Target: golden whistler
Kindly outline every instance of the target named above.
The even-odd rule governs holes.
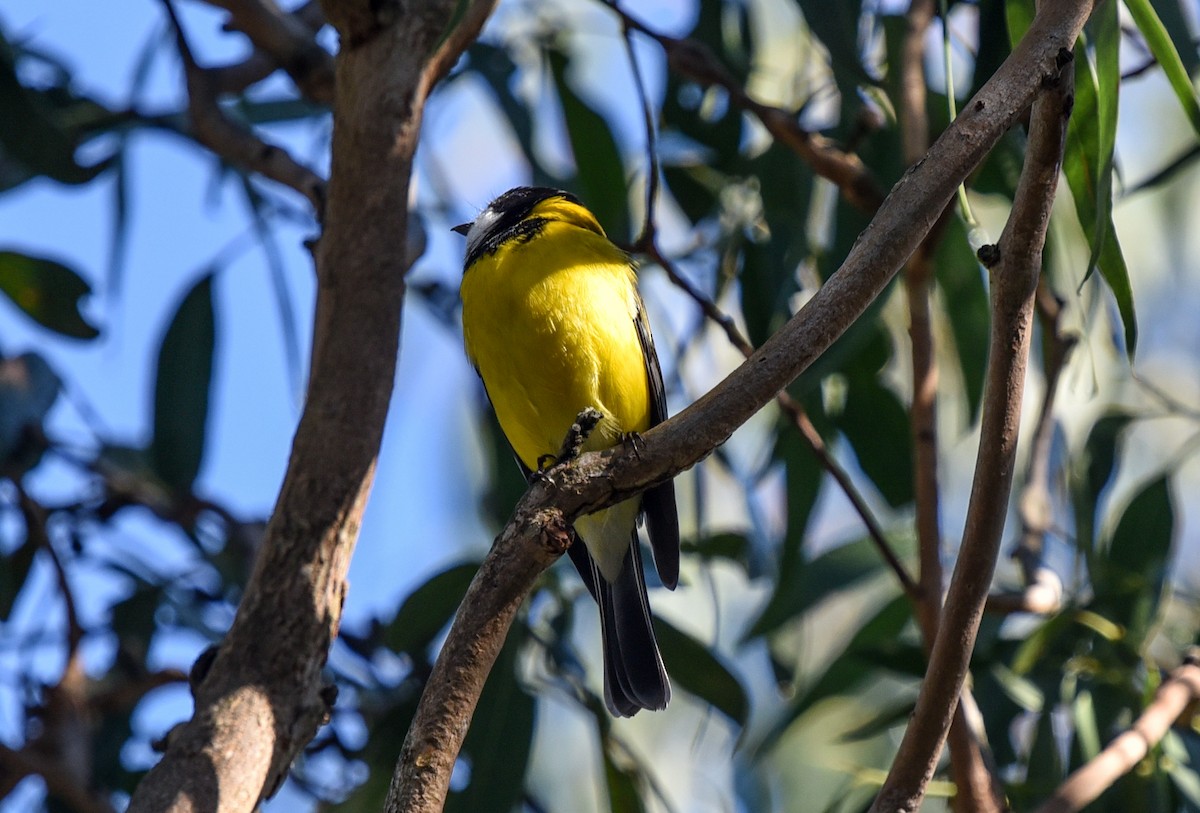
[[[667,418],[662,376],[629,256],[609,241],[593,214],[571,194],[556,189],[519,187],[500,195],[471,223],[455,228],[467,237],[465,268],[461,287],[463,331],[467,355],[481,377],[500,424],[527,478],[544,457],[555,455],[579,413],[590,406],[603,416],[582,447],[587,451],[611,447]],[[569,555],[600,608],[604,656],[604,690],[606,705],[614,715],[631,716],[641,709],[663,709],[670,699],[670,687],[653,632],[637,532],[638,518],[644,513],[656,568],[663,583],[672,590],[678,581],[679,537],[673,486],[669,481],[636,498],[577,520]]]

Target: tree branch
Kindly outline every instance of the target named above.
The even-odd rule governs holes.
[[[1036,287],[1042,260],[1042,250],[1056,188],[1072,98],[1068,71],[1062,70],[1072,59],[1065,45],[1056,59],[1057,71],[1042,81],[1050,90],[1034,102],[1026,157],[1009,220],[988,265],[992,268],[992,327],[979,450],[963,539],[925,677],[914,712],[888,776],[871,812],[896,811],[914,813],[920,806],[939,757],[958,702],[998,554],[1012,481]],[[1042,3],[1026,41],[1038,36],[1037,23],[1056,13],[1062,15],[1062,33],[1070,33],[1070,44],[1085,20],[1091,4]]]
[[[393,6],[350,0],[326,5],[326,14],[339,30],[343,43],[337,61],[331,179],[324,231],[316,247],[317,297],[309,389],[281,490],[235,620],[205,674],[195,682],[195,715],[169,738],[165,755],[135,790],[129,813],[156,811],[249,812],[278,788],[292,761],[327,716],[332,697],[322,681],[322,669],[339,624],[349,562],[372,479],[393,382],[405,285],[408,187],[428,83],[426,70],[457,5],[453,0],[425,3],[396,20]]]
[[[244,170],[257,173],[297,191],[309,200],[319,221],[324,215],[326,190],[324,181],[310,169],[296,162],[285,149],[265,142],[250,130],[228,118],[218,104],[218,87],[209,71],[197,64],[171,0],[162,0],[175,34],[177,46],[184,65],[188,94],[188,109],[192,134],[199,143],[211,150],[224,160]]]
[[[938,375],[930,306],[934,277],[934,255],[942,231],[935,226],[905,266],[903,278],[908,306],[912,372],[912,398],[910,412],[910,430],[912,442],[915,519],[919,567],[919,598],[915,608],[926,653],[930,652],[940,621],[944,576],[942,563],[938,471],[937,403]],[[900,70],[900,134],[905,163],[911,165],[918,161],[928,148],[929,130],[924,62],[926,36],[935,13],[935,0],[914,0],[907,14]],[[964,707],[974,702],[965,688],[948,735],[951,774],[955,782],[954,809],[976,813],[999,813],[1007,808],[999,781],[994,774],[978,733],[971,727]],[[954,215],[948,206],[941,222]]]
[[[313,101],[326,106],[333,105],[334,85],[334,59],[316,40],[314,27],[303,18],[304,7],[292,13],[285,12],[272,0],[207,0],[210,4],[226,10],[231,14],[231,26],[248,36],[258,52],[268,55],[272,64],[283,69],[292,79],[303,95]],[[315,2],[305,6],[320,8]]]
[[[242,61],[225,65],[212,67],[207,69],[217,94],[237,94],[254,84],[265,79],[281,67],[281,60],[268,51],[255,47],[252,53]],[[301,22],[310,33],[310,39],[325,26],[325,19],[317,0],[308,0],[291,12],[291,16]],[[328,105],[332,105],[332,86],[329,87],[330,98],[325,100],[312,96],[308,96],[314,101]],[[307,82],[297,82],[303,93]],[[330,66],[333,58],[325,54]]]
[[[1200,666],[1193,654],[1158,688],[1153,700],[1129,729],[1118,736],[1098,755],[1071,774],[1057,790],[1037,809],[1036,813],[1075,813],[1096,799],[1119,779],[1133,769],[1162,739],[1170,728],[1200,697]]]
[[[1068,53],[1091,7],[1087,1],[1044,3],[1025,38],[928,152],[896,185],[842,265],[805,306],[724,381],[678,415],[645,433],[636,451],[623,446],[586,454],[531,484],[480,569],[438,659],[437,675],[453,676],[455,699],[450,703],[439,681],[428,682],[393,781],[392,797],[413,801],[410,811],[433,811],[444,793],[465,733],[461,713],[478,701],[478,690],[493,664],[511,622],[512,587],[494,579],[498,572],[513,580],[520,593],[554,557],[550,551],[561,529],[580,515],[633,496],[691,466],[706,456],[804,370],[866,310],[924,238],[957,188],[1034,99],[1044,83],[1059,76],[1058,55]],[[485,617],[466,610],[480,603],[495,611]],[[438,743],[436,753],[428,752],[428,743]],[[949,700],[958,698],[957,684]]]

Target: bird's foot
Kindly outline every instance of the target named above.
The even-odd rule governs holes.
[[[575,421],[568,430],[554,464],[569,462],[578,457],[586,440],[602,419],[603,415],[600,411],[592,407],[587,407],[578,413]],[[539,466],[542,458],[539,458]]]
[[[640,433],[636,432],[623,433],[621,437],[623,443],[629,444],[635,457],[640,459],[641,452],[644,447],[645,443]]]

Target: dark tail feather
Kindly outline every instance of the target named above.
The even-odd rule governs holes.
[[[631,716],[641,709],[659,710],[665,708],[670,698],[670,686],[655,639],[645,585],[640,549],[635,535],[617,580],[609,584],[591,562],[594,593],[600,606],[605,668],[605,701],[611,712],[618,716]]]

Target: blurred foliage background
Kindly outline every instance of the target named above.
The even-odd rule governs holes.
[[[0,200],[101,188],[107,210],[107,251],[86,264],[62,257],[74,224],[62,221],[63,243],[35,244],[6,227],[0,251],[0,509],[0,805],[9,810],[120,810],[171,724],[187,716],[186,670],[230,623],[270,502],[246,509],[235,487],[203,474],[218,454],[238,466],[262,450],[214,441],[212,405],[246,413],[301,393],[311,287],[301,241],[319,228],[301,196],[213,157],[195,140],[181,96],[153,97],[154,79],[182,84],[178,50],[162,7],[137,7],[145,37],[120,55],[132,66],[124,95],[92,93],[72,54],[45,45],[53,32],[0,20]],[[447,232],[508,186],[525,181],[570,189],[586,200],[614,240],[635,248],[673,412],[694,400],[742,358],[727,329],[760,344],[837,268],[877,204],[821,178],[795,139],[861,158],[863,189],[885,192],[904,171],[897,109],[905,4],[785,0],[668,2],[613,8],[601,2],[506,2],[430,102],[410,222],[414,255],[403,357],[430,357],[453,368],[455,413],[440,423],[414,407],[426,392],[402,373],[395,397],[428,445],[396,466],[401,487],[374,493],[397,511],[369,514],[363,545],[377,572],[351,587],[379,592],[345,625],[327,666],[341,693],[332,717],[269,809],[377,810],[439,640],[488,544],[524,487],[507,447],[455,347],[461,242]],[[485,690],[452,785],[452,811],[862,811],[885,775],[925,666],[915,614],[862,518],[915,574],[911,361],[905,288],[899,283],[789,390],[791,410],[771,405],[679,483],[685,581],[675,594],[652,590],[661,645],[678,697],[665,713],[613,722],[600,701],[598,630],[587,592],[565,566],[547,572],[520,617]],[[1007,548],[972,665],[972,688],[994,765],[1014,810],[1028,810],[1135,718],[1168,670],[1198,641],[1200,342],[1197,217],[1197,5],[1173,0],[1107,0],[1090,23],[1075,60],[1076,103],[1049,241]],[[949,573],[965,515],[987,353],[988,279],[974,252],[1000,235],[1025,149],[1018,125],[974,176],[933,237],[932,327],[937,367],[940,555]],[[141,226],[132,211],[174,204],[140,200],[133,168],[164,139],[203,157],[212,206],[233,209],[244,226],[235,240],[173,264],[175,299],[148,314],[119,306],[136,297],[138,241],[175,239]],[[926,38],[927,119],[933,138],[1002,61],[1032,15],[1024,0],[944,3]],[[326,172],[329,110],[277,73],[221,94],[224,114]],[[1089,810],[1200,811],[1200,733],[1182,724]],[[135,417],[98,414],[78,365],[104,362],[69,348],[112,341],[123,319],[149,325],[142,391],[128,391],[103,409]],[[269,386],[222,380],[222,358],[255,352],[236,320],[267,320],[281,348]],[[222,14],[199,4],[182,18],[201,55],[237,60],[250,51]],[[331,53],[336,44],[311,3],[291,11]],[[227,269],[249,251],[270,284],[253,285]],[[415,525],[414,511],[466,516],[458,526]],[[946,805],[952,786],[936,783],[927,810]],[[136,556],[120,541],[133,532],[146,542]],[[650,208],[646,193],[653,166],[661,170]],[[791,141],[765,123],[780,112]],[[287,444],[274,446],[276,480],[282,470]],[[441,501],[415,498],[418,480]],[[857,511],[830,465],[859,497]]]

